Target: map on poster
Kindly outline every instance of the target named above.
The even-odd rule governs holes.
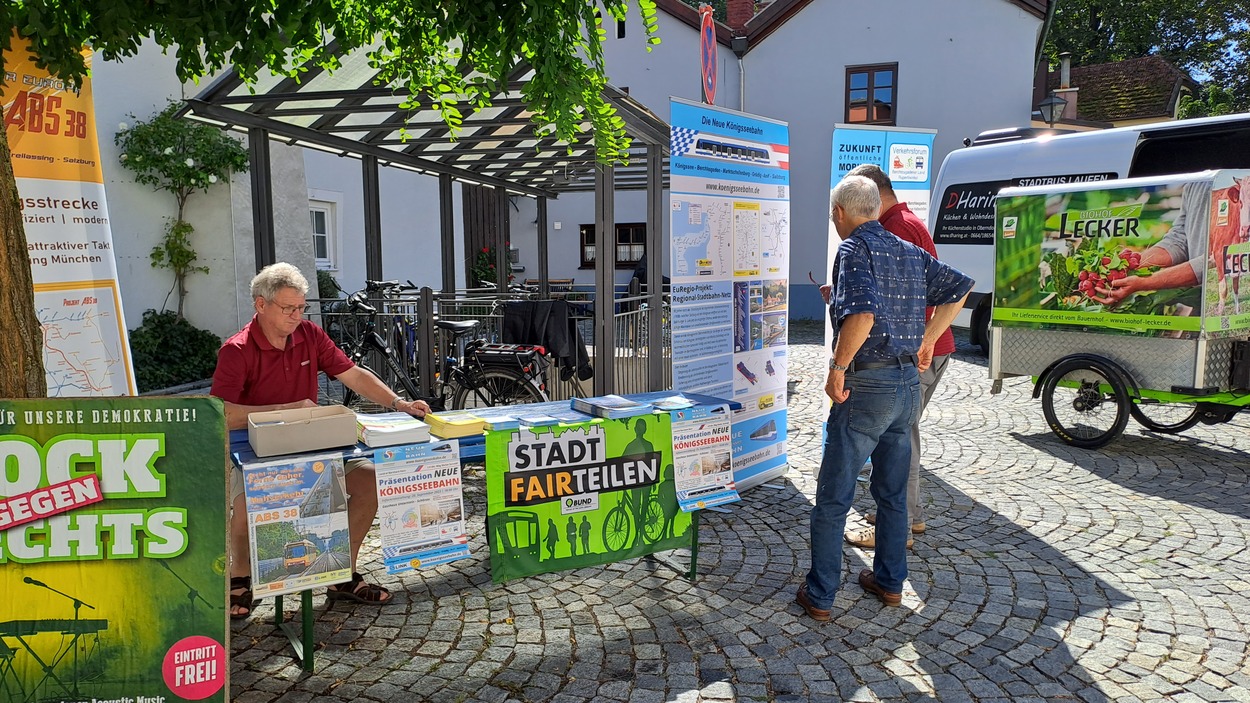
[[[129,365],[117,333],[120,315],[117,305],[117,291],[111,280],[94,286],[63,288],[54,286],[49,289],[37,286],[34,296],[37,316],[44,331],[44,353],[49,397],[108,395],[113,389],[128,387]]]
[[[672,252],[675,276],[705,276],[722,277],[730,275],[733,250],[733,233],[732,229],[733,201],[719,197],[705,198],[673,195],[672,200]]]
[[[789,271],[788,249],[789,235],[789,203],[785,201],[763,202],[760,217],[761,259],[761,273],[766,276],[776,276],[785,277]]]

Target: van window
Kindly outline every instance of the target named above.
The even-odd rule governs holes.
[[[1200,129],[1178,127],[1150,132],[1144,132],[1138,146],[1128,176],[1141,177],[1193,172],[1211,169],[1234,168],[1250,168],[1250,125],[1241,124],[1215,125]]]

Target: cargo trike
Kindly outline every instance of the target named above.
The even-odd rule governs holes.
[[[1001,190],[996,203],[995,261],[996,273],[992,315],[990,371],[997,390],[1004,377],[1031,376],[1049,428],[1067,444],[1089,448],[1104,446],[1122,433],[1131,417],[1153,432],[1177,433],[1201,423],[1225,423],[1250,404],[1250,205],[1242,196],[1250,197],[1250,170],[1222,170],[1190,174]]]

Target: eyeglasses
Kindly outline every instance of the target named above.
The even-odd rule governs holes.
[[[310,304],[293,305],[278,305],[274,303],[283,315],[290,316],[297,312],[301,315],[305,313],[309,308]]]

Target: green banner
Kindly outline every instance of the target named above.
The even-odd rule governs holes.
[[[996,218],[994,320],[1002,326],[1047,328],[1076,325],[1145,336],[1196,336],[1201,329],[1202,274],[1194,269],[1204,270],[1211,183],[1207,180],[1116,188],[1051,189],[1044,193],[998,197]]]
[[[1147,315],[1140,315],[1100,312],[1090,312],[1001,308],[994,308],[993,319],[997,321],[1016,323],[1046,323],[1087,326],[1124,331],[1145,333],[1156,329],[1179,330],[1198,332],[1201,327],[1202,318],[1194,317],[1170,318]]]
[[[487,532],[493,581],[498,582],[525,576],[603,564],[690,545],[691,515],[678,509],[672,454],[671,420],[667,412],[617,420],[594,420],[583,423],[493,431],[486,434]]]
[[[0,587],[6,606],[0,625],[0,690],[16,701],[139,701],[226,700],[228,693],[226,582],[226,453],[223,405],[216,398],[139,398],[0,400]]]

